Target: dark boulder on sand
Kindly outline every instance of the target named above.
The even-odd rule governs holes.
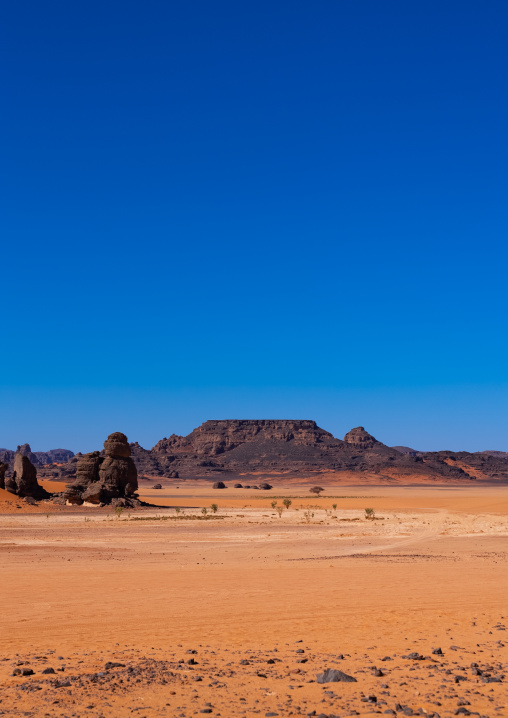
[[[357,682],[357,679],[337,669],[325,669],[323,673],[317,675],[316,681],[321,684],[325,683],[334,682]]]

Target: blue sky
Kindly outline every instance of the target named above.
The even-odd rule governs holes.
[[[173,432],[186,433],[207,418],[312,418],[338,436],[361,423],[384,442],[428,449],[507,449],[506,412],[508,393],[506,329],[508,110],[506,42],[508,7],[505,3],[353,1],[291,2],[47,2],[20,2],[4,7],[1,34],[4,109],[2,113],[2,352],[0,357],[1,447],[29,441],[36,450],[62,446],[83,451],[98,447],[108,432],[121,429],[147,447]]]

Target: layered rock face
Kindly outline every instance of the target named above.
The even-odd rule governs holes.
[[[344,442],[336,438],[330,433],[322,429],[313,420],[215,420],[206,422],[185,437],[173,435],[155,445],[150,453],[158,462],[164,473],[177,470],[181,476],[211,474],[223,471],[234,473],[272,471],[304,472],[326,470],[365,470],[390,457],[394,460],[401,455],[376,440],[361,427],[348,433]]]
[[[171,472],[178,471],[181,477],[208,476],[217,479],[219,474],[271,473],[286,472],[293,474],[325,471],[330,472],[367,472],[386,479],[420,475],[423,480],[474,480],[474,476],[446,457],[439,454],[422,457],[402,454],[379,441],[362,427],[356,427],[347,433],[342,442],[310,420],[215,420],[206,422],[185,437],[173,435],[158,442],[148,454],[151,461],[157,461],[160,475],[169,476]],[[503,475],[508,482],[508,466],[504,466],[507,472]]]
[[[217,456],[225,453],[243,444],[254,441],[292,442],[296,445],[307,446],[316,446],[324,440],[335,440],[331,434],[319,428],[313,420],[208,420],[186,437],[174,435],[160,441],[153,447],[152,452],[166,454],[179,453],[191,448],[196,454],[206,456]]]
[[[15,494],[21,497],[30,497],[34,499],[40,499],[45,498],[49,495],[39,484],[37,480],[37,470],[26,454],[16,453],[14,461],[14,467],[12,475],[5,479],[5,489],[11,493]]]
[[[79,457],[76,464],[76,479],[65,491],[64,496],[67,502],[73,504],[91,503],[96,504],[114,503],[118,505],[133,506],[138,502],[133,496],[138,489],[137,470],[131,456],[131,450],[126,436],[118,431],[109,436],[104,443],[105,456],[103,457],[98,451],[89,453]]]

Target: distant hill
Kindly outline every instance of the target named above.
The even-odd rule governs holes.
[[[412,456],[416,456],[420,454],[420,452],[416,450],[409,447],[403,446],[394,446],[392,448],[402,454]]]
[[[151,449],[145,449],[136,442],[129,444],[140,476],[192,479],[203,478],[212,480],[236,478],[247,475],[265,476],[312,477],[327,474],[330,480],[341,481],[341,476],[347,476],[349,482],[414,483],[487,481],[508,484],[508,460],[491,452],[470,453],[466,452],[419,452],[408,447],[387,447],[361,427],[354,428],[340,440],[321,428],[313,420],[284,420],[214,420],[206,421],[186,436],[173,435],[162,439]],[[60,467],[49,465],[38,470],[39,475],[70,480],[75,474],[75,467],[79,453]]]
[[[28,457],[32,463],[37,467],[55,463],[64,463],[68,461],[74,456],[74,452],[66,449],[53,449],[47,452],[32,452],[29,443],[17,446],[16,451],[5,449],[0,449],[0,461],[8,464],[11,469],[14,462],[15,453],[20,453]]]

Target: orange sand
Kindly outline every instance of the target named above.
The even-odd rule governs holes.
[[[13,500],[0,495],[0,653],[0,680],[4,687],[0,710],[32,710],[44,700],[44,711],[28,715],[192,715],[210,701],[215,715],[305,714],[309,710],[345,716],[352,707],[361,715],[369,715],[373,707],[361,702],[361,692],[386,700],[380,712],[399,703],[452,716],[460,700],[469,700],[468,709],[487,715],[508,715],[507,682],[485,684],[470,674],[470,662],[508,665],[508,647],[497,642],[508,635],[496,625],[508,622],[508,572],[506,568],[508,529],[508,490],[493,488],[427,488],[329,487],[320,499],[290,485],[267,494],[245,490],[214,491],[204,485],[159,491],[143,487],[142,498],[165,505],[185,507],[183,517],[170,508],[123,512],[119,518],[110,510],[62,508],[45,514],[22,509],[15,513],[2,513]],[[89,691],[47,686],[35,694],[18,687],[48,678],[38,674],[44,665],[58,666],[57,654],[64,657],[66,677],[103,669],[104,662],[113,659],[131,666],[143,657],[174,661],[174,676],[166,685],[143,683],[138,688],[101,691],[91,683]],[[307,683],[328,664],[356,676],[357,684],[328,684],[338,697],[329,697],[317,683]],[[279,517],[270,507],[273,496],[293,496],[291,508]],[[19,660],[28,662],[38,675],[22,679],[9,676]],[[177,665],[189,647],[197,650],[197,668]],[[445,672],[445,665],[455,674],[464,667],[468,680],[456,685]],[[202,521],[200,508],[217,502],[218,515]],[[401,657],[415,650],[431,658],[413,663]],[[257,652],[252,666],[240,666],[239,661],[249,650]],[[310,659],[303,665],[297,664],[295,650],[301,645]],[[381,520],[366,521],[362,511],[369,505]],[[387,673],[382,680],[371,675],[373,664]],[[432,657],[431,649],[441,645],[445,658]],[[272,668],[265,660],[272,655],[283,659]],[[210,679],[222,672],[220,691]],[[193,671],[205,677],[202,682],[192,683]],[[395,656],[392,662],[380,662],[385,655]]]

